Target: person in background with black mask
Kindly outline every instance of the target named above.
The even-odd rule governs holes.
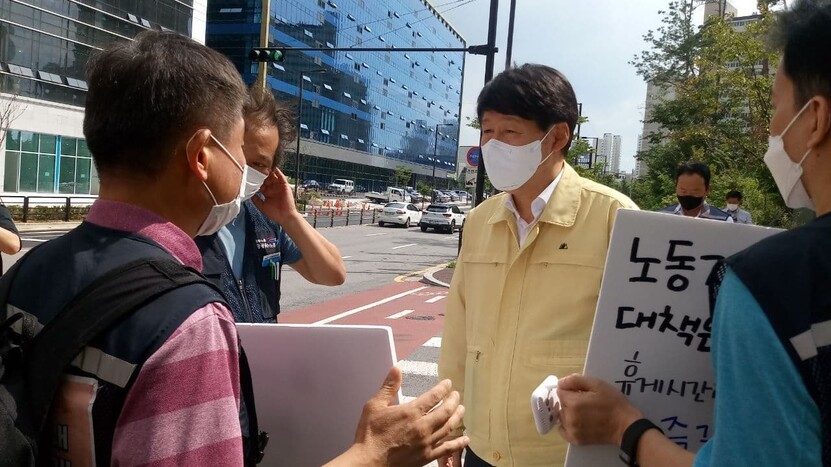
[[[697,161],[690,161],[680,164],[676,171],[676,193],[679,203],[662,209],[661,212],[700,218],[724,221],[730,223],[734,222],[731,215],[708,204],[706,198],[710,191],[710,182],[711,174],[707,165]]]

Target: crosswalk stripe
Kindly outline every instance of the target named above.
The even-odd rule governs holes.
[[[434,347],[438,348],[441,347],[442,338],[440,337],[433,337],[423,344],[423,346],[428,347]]]
[[[426,376],[438,376],[438,367],[437,363],[416,361],[403,360],[398,362],[397,366],[400,368],[403,373]]]
[[[435,303],[447,297],[447,295],[440,295],[435,297],[434,297],[425,301],[425,303],[431,303],[429,304]]]

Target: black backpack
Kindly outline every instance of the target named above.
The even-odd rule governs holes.
[[[67,368],[79,352],[91,341],[140,308],[167,293],[183,286],[200,283],[216,289],[211,283],[195,270],[184,267],[173,259],[161,258],[148,258],[124,264],[97,279],[72,299],[56,317],[42,327],[34,316],[19,312],[13,313],[0,325],[0,459],[4,465],[27,466],[43,465],[46,461],[39,447],[51,404]],[[258,433],[257,437],[247,437],[244,441],[245,465],[255,465],[261,461],[268,436],[258,430],[250,371],[245,355],[240,346],[241,397],[249,433]],[[6,314],[9,292],[16,273],[25,256],[15,264],[0,280],[0,318]]]

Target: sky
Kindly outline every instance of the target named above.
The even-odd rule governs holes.
[[[622,135],[621,170],[629,172],[634,168],[638,137],[641,132],[646,89],[646,85],[629,62],[647,46],[642,35],[661,26],[658,11],[667,7],[670,0],[517,0],[517,4],[512,61],[519,64],[538,63],[557,68],[567,76],[574,88],[579,102],[583,103],[583,114],[589,118],[589,123],[582,126],[581,136],[592,137],[610,133]],[[490,0],[430,0],[470,45],[486,44]],[[466,60],[461,121],[465,123],[465,117],[475,118],[476,99],[484,83],[485,56],[468,55]],[[500,0],[497,42],[500,50],[496,57],[496,74],[504,69],[510,0]],[[461,146],[478,145],[479,132],[463,125],[460,140]],[[755,13],[756,0],[730,0],[741,16]]]

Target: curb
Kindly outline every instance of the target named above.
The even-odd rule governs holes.
[[[448,284],[435,278],[434,275],[437,272],[442,270],[446,268],[449,263],[447,263],[442,265],[434,267],[425,272],[423,276],[423,280],[433,285],[446,288],[450,288],[450,284]]]

